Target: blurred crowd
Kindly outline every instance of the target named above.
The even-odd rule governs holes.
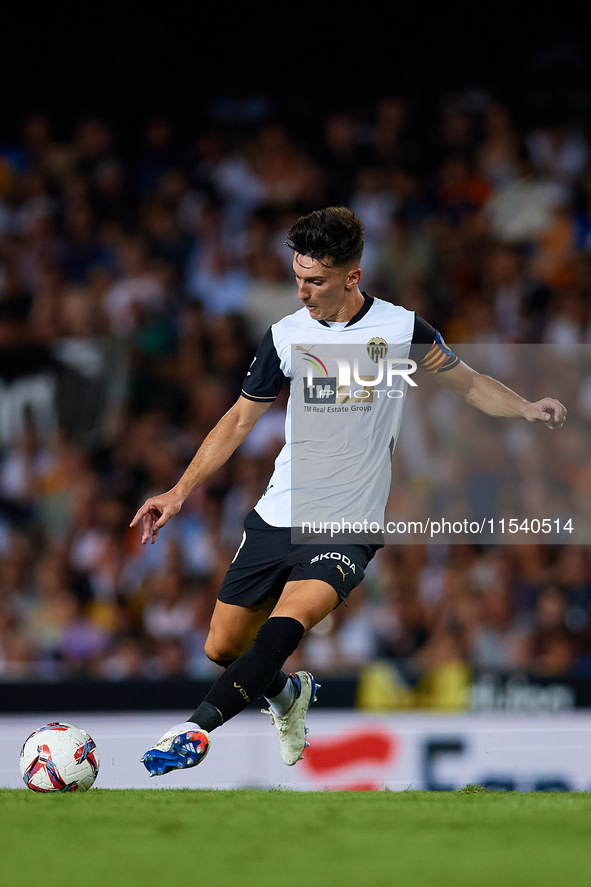
[[[347,205],[360,215],[366,231],[362,289],[418,312],[454,344],[591,344],[591,139],[577,120],[554,119],[524,128],[506,105],[487,94],[473,91],[445,97],[428,115],[394,95],[361,107],[318,116],[305,128],[261,100],[218,104],[191,138],[179,137],[168,118],[150,119],[140,145],[119,145],[118,134],[101,118],[80,119],[67,137],[58,136],[42,114],[25,118],[20,139],[0,145],[0,678],[10,680],[92,677],[111,680],[209,677],[217,671],[203,654],[203,643],[221,579],[241,539],[243,517],[262,493],[282,443],[286,389],[224,469],[193,494],[154,545],[143,548],[128,522],[146,496],[171,488],[211,427],[235,401],[258,342],[270,324],[298,308],[285,234],[298,215],[326,205]],[[519,670],[545,676],[591,674],[591,548],[585,544],[562,546],[397,545],[379,551],[362,587],[307,637],[293,659],[323,673],[352,674],[377,662],[395,663],[402,694],[420,686],[419,704],[431,705],[429,676],[448,666],[469,677],[470,669]],[[419,488],[437,440],[415,416],[395,456],[395,494]],[[578,436],[563,436],[572,482],[586,499],[591,490],[591,463],[585,436],[591,409],[583,409]],[[579,396],[590,401],[590,385]]]

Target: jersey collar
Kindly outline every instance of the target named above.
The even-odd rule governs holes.
[[[346,324],[345,328],[349,327],[361,320],[367,313],[373,304],[374,298],[363,291],[364,303],[358,312]],[[323,320],[319,320],[318,323],[330,328],[330,324]]]

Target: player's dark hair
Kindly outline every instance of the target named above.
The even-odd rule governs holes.
[[[356,214],[344,207],[329,207],[301,217],[290,228],[286,243],[294,252],[317,260],[323,264],[338,267],[358,263],[362,256],[364,245],[364,231],[362,223]]]

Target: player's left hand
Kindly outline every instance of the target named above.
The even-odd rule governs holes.
[[[539,421],[543,421],[547,427],[553,429],[560,428],[565,424],[567,413],[566,408],[556,399],[550,397],[546,397],[536,402],[528,404],[524,412],[524,416],[530,422]]]

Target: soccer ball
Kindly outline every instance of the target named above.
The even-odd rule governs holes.
[[[76,726],[66,723],[50,723],[38,729],[28,737],[22,748],[20,756],[20,771],[27,788],[37,792],[85,792],[91,788],[98,774],[99,766],[99,758],[94,741],[85,731]]]

